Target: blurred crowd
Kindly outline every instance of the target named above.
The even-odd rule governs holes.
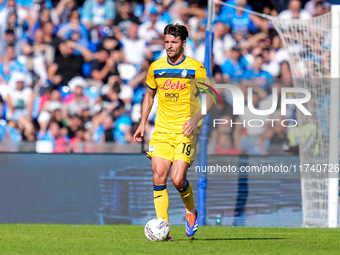
[[[146,89],[145,81],[150,63],[166,55],[163,42],[163,29],[169,23],[179,23],[187,26],[189,34],[184,54],[204,63],[205,31],[207,23],[207,1],[179,0],[87,0],[83,1],[67,0],[0,0],[0,141],[18,142],[39,140],[52,142],[55,152],[76,151],[80,142],[89,141],[98,143],[113,142],[124,144],[132,143],[132,136],[141,116],[141,105]],[[214,3],[212,24],[214,33],[212,78],[219,82],[232,82],[246,92],[248,87],[253,87],[253,103],[255,107],[267,107],[274,87],[280,91],[281,86],[292,86],[288,54],[275,30],[267,20],[240,10]],[[220,127],[212,131],[211,139],[216,142],[216,154],[235,154],[246,153],[263,155],[268,153],[270,143],[282,143],[287,137],[287,129],[276,124],[274,128],[265,126],[254,133],[247,128],[229,127]],[[226,3],[285,19],[307,19],[330,11],[330,4],[322,0],[311,0],[307,2],[296,0],[265,0],[247,3],[247,0],[227,0]],[[246,115],[239,117],[232,115],[230,95],[222,92],[226,107],[216,110],[215,115],[226,119],[251,118]],[[151,111],[145,137],[146,141],[150,139],[154,126],[157,103]],[[294,118],[294,108],[289,116]]]

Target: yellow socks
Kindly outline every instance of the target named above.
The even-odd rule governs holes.
[[[169,204],[169,198],[168,194],[165,183],[164,185],[154,185],[154,204],[157,217],[157,218],[161,218],[163,219],[169,224],[168,214]],[[186,210],[192,212],[195,206],[194,205],[194,200],[193,196],[192,187],[189,181],[186,181],[186,184],[184,188],[180,190],[179,191],[182,200],[186,207]]]
[[[191,184],[187,179],[185,187],[183,189],[179,190],[179,192],[183,202],[186,206],[187,211],[192,211],[194,208],[194,199],[193,197],[192,186]]]
[[[161,186],[154,185],[154,204],[157,217],[163,219],[169,224],[168,214],[169,204],[169,200],[168,193],[166,187],[166,185],[159,185]]]

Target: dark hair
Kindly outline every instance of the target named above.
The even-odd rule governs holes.
[[[173,35],[175,37],[181,37],[181,40],[184,41],[188,36],[188,31],[186,27],[187,26],[181,25],[177,23],[178,24],[168,24],[164,29],[164,35],[168,35],[166,34]]]
[[[323,2],[316,2],[315,5],[315,7],[318,7],[320,4],[323,8],[324,4]]]
[[[8,28],[8,29],[5,30],[5,34],[15,34],[13,29]]]

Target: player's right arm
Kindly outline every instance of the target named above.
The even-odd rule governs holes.
[[[155,90],[151,89],[148,87],[143,101],[142,112],[141,121],[134,135],[134,141],[136,141],[141,142],[144,135],[145,127],[150,112],[153,104],[155,95],[156,93],[156,88]]]
[[[147,85],[147,90],[143,101],[142,112],[141,121],[134,135],[134,141],[136,141],[141,142],[144,135],[145,127],[150,112],[153,104],[155,95],[157,90],[157,86],[154,75],[153,68],[153,67],[152,63],[149,69],[146,81]]]

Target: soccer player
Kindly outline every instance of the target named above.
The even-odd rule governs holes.
[[[177,24],[169,24],[164,28],[165,45],[167,56],[160,59],[152,63],[149,69],[146,81],[148,87],[144,98],[142,112],[141,122],[134,135],[134,140],[141,142],[144,135],[145,127],[156,93],[159,105],[155,125],[155,130],[149,144],[149,151],[147,154],[151,159],[153,172],[154,194],[154,203],[157,217],[163,219],[169,223],[168,215],[169,199],[166,187],[166,182],[171,168],[171,180],[178,191],[186,207],[186,232],[187,236],[193,236],[197,230],[198,225],[197,218],[197,211],[194,204],[192,187],[190,183],[186,178],[187,170],[194,160],[196,153],[196,143],[201,128],[203,116],[201,113],[201,104],[199,96],[200,87],[206,89],[201,81],[207,80],[206,71],[203,65],[199,62],[184,55],[184,49],[186,45],[186,39],[188,36],[188,32],[185,26]],[[213,106],[213,102],[211,98],[207,96],[207,111],[209,112]]]

